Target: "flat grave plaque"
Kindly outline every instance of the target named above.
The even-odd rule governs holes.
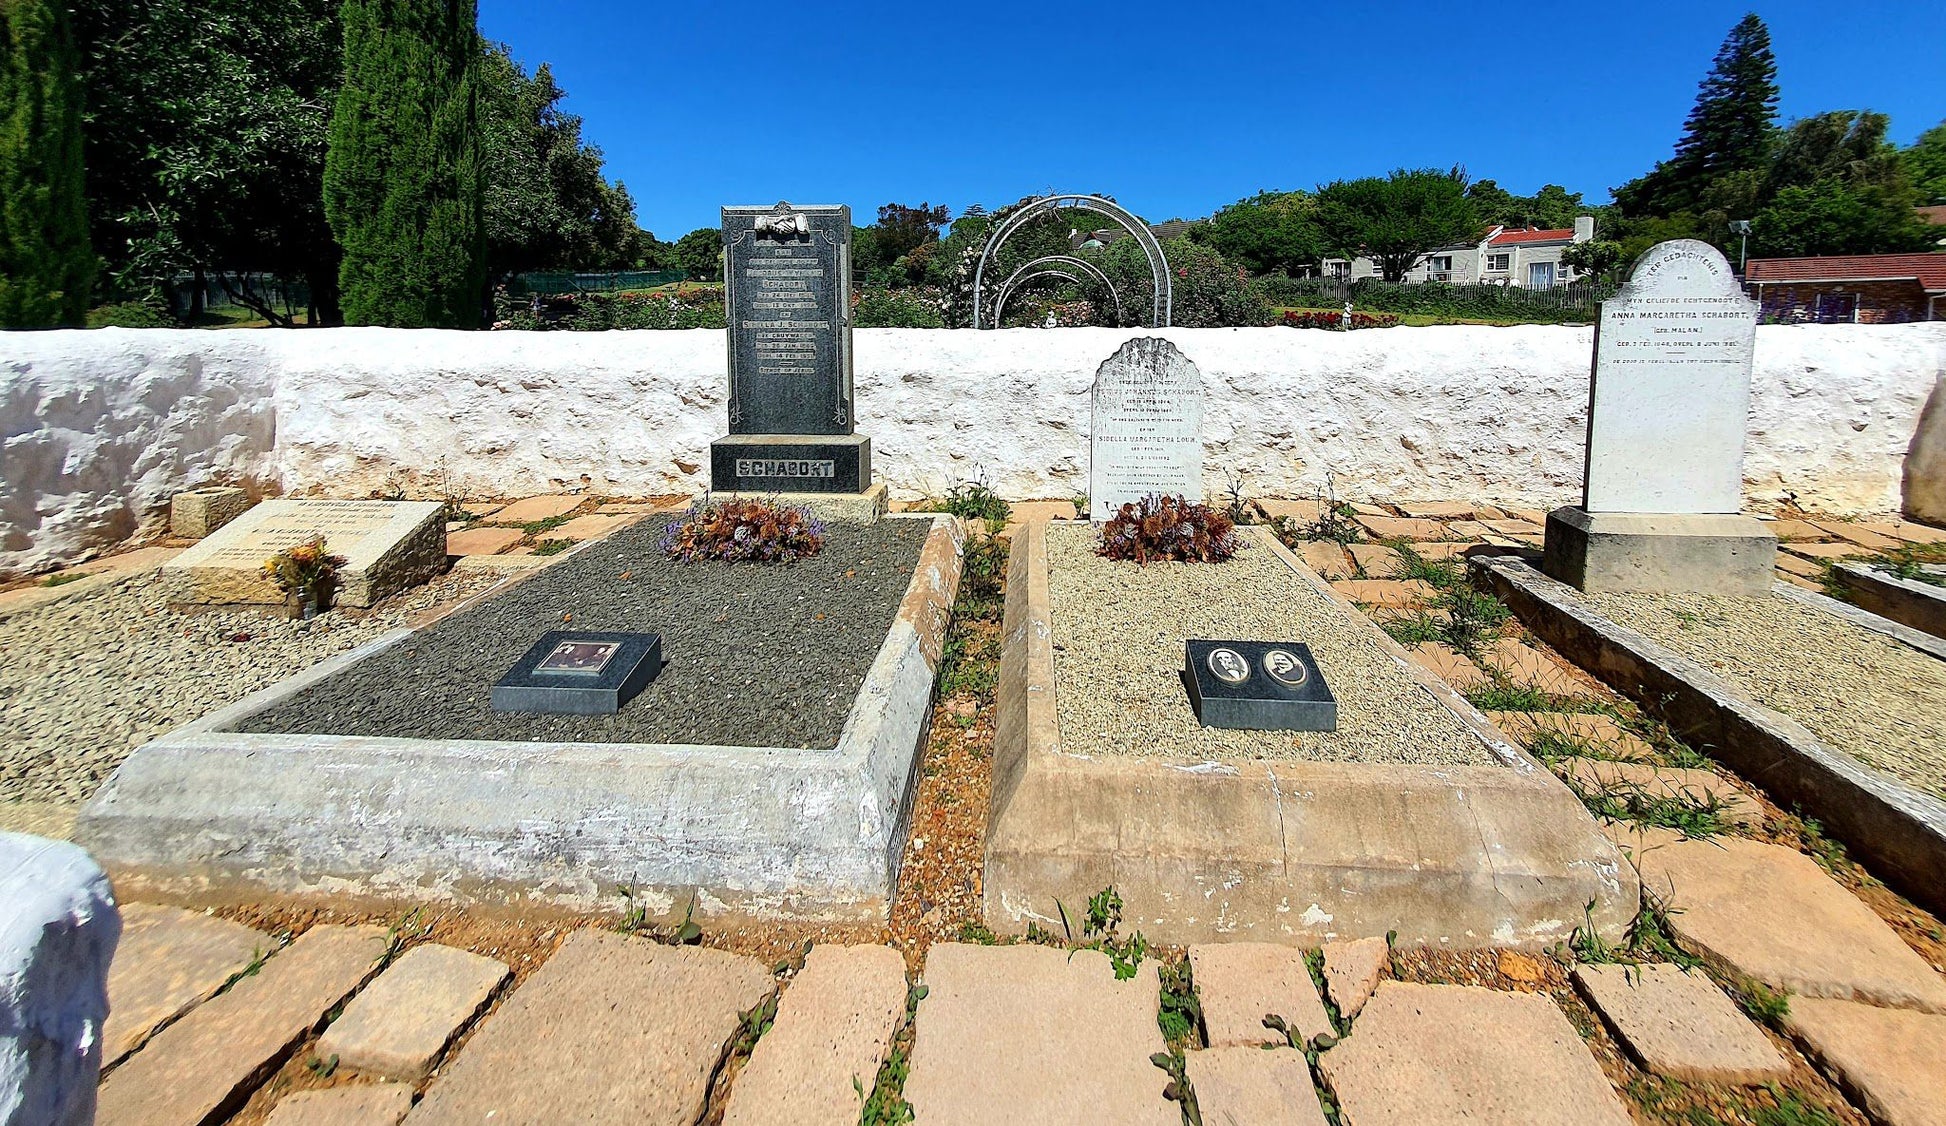
[[[491,702],[493,710],[550,714],[595,715],[616,713],[653,680],[662,667],[660,634],[550,631],[535,643],[492,689]]]
[[[1184,684],[1197,717],[1204,727],[1249,730],[1335,731],[1338,705],[1309,648],[1305,644],[1285,642],[1190,640],[1185,642]]]
[[[347,559],[338,576],[334,602],[364,608],[402,589],[425,582],[444,570],[446,559],[444,505],[438,502],[315,500],[266,500],[243,513],[164,566],[165,573],[180,589],[174,593],[193,602],[223,604],[272,604],[284,602],[284,595],[261,569],[267,558],[316,536],[323,536],[328,551]]]

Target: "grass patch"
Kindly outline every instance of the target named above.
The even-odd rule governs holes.
[[[1571,777],[1566,782],[1593,815],[1607,820],[1676,830],[1691,838],[1704,838],[1731,833],[1736,826],[1724,815],[1725,805],[1713,795],[1697,800],[1656,793],[1638,784],[1620,782],[1600,790],[1588,790]]]
[[[954,485],[943,498],[928,498],[912,511],[943,512],[962,519],[981,519],[992,525],[1004,525],[1011,515],[1011,506],[989,486],[983,476],[978,476],[975,480]]]
[[[533,554],[539,556],[552,556],[569,550],[575,544],[571,539],[542,539],[535,545]]]
[[[537,536],[568,523],[571,517],[563,514],[525,523],[520,526],[524,534],[531,536]]]
[[[77,571],[60,573],[49,575],[39,581],[38,586],[49,588],[60,587],[90,577],[90,573]]]
[[[1565,701],[1542,692],[1532,685],[1516,683],[1501,674],[1495,674],[1491,682],[1464,693],[1466,698],[1475,707],[1484,711],[1539,712],[1568,712],[1576,709],[1564,705]]]

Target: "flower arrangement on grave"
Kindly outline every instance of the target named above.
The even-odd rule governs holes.
[[[1101,527],[1098,555],[1115,560],[1132,560],[1141,565],[1153,561],[1167,561],[1215,563],[1229,560],[1239,547],[1233,520],[1219,509],[1187,501],[1185,497],[1151,494],[1136,502],[1127,503]]]
[[[330,553],[323,535],[314,535],[305,541],[276,553],[264,562],[262,569],[286,596],[294,615],[308,617],[329,606],[330,598],[338,571],[347,561],[343,556]]]
[[[668,524],[659,546],[670,559],[683,563],[709,561],[790,563],[817,554],[823,546],[826,527],[807,507],[780,505],[754,500],[737,499],[695,505],[682,517]]]

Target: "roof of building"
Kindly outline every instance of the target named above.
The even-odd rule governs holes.
[[[1928,292],[1946,292],[1946,253],[1911,253],[1766,259],[1751,259],[1746,266],[1746,280],[1750,282],[1852,282],[1884,280],[1915,280]]]
[[[1915,212],[1923,222],[1933,225],[1946,225],[1946,203],[1937,205],[1923,206],[1915,208]]]
[[[1572,242],[1575,234],[1573,227],[1565,229],[1537,229],[1503,230],[1493,235],[1489,241],[1489,246],[1525,245],[1552,242]]]

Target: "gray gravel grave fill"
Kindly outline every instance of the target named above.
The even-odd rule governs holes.
[[[672,563],[657,548],[667,517],[621,529],[481,605],[462,611],[246,720],[242,731],[446,739],[656,743],[823,748],[835,746],[853,701],[892,624],[932,524],[922,519],[888,519],[872,525],[832,524],[822,553],[794,564]],[[667,667],[629,706],[611,716],[504,714],[490,709],[490,688],[545,631],[563,629],[661,632]]]

